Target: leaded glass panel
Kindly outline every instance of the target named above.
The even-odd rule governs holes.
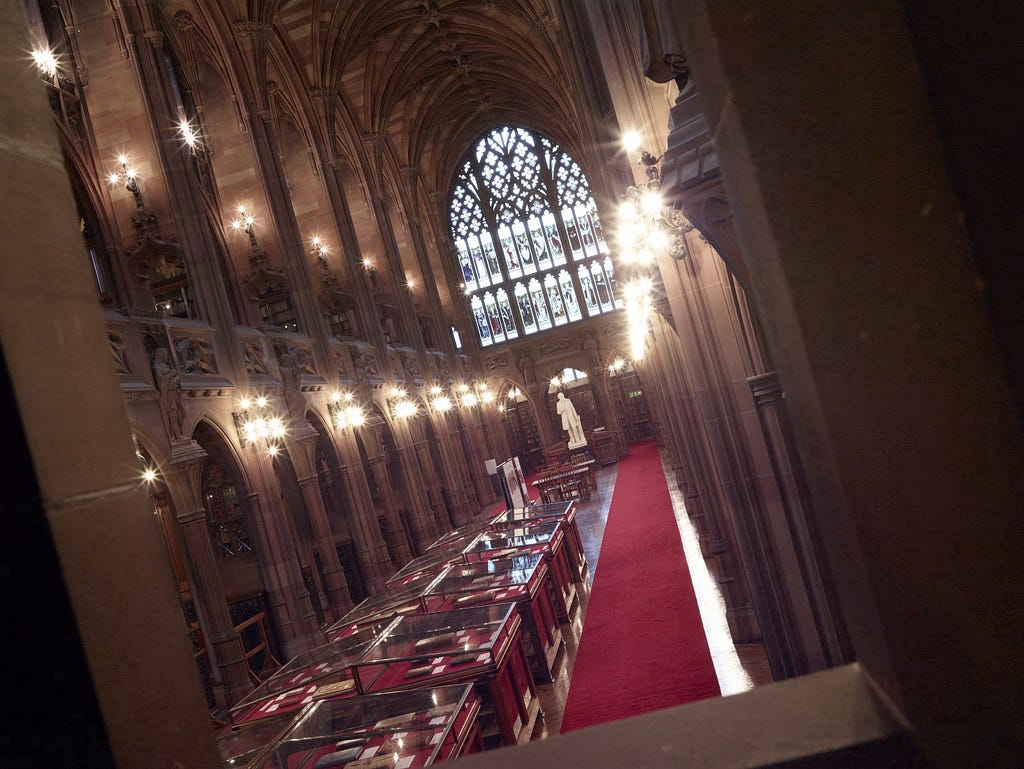
[[[502,126],[480,140],[464,161],[450,196],[449,216],[458,267],[482,347],[570,323],[621,307],[621,303],[615,299],[611,263],[589,184],[580,166],[557,143],[522,127]],[[579,266],[565,269],[570,260]]]

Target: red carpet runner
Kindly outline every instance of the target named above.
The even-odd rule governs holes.
[[[563,732],[720,695],[720,691],[680,539],[656,442],[632,445],[631,454],[620,463],[561,726]]]

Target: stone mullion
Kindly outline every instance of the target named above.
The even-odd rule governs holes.
[[[315,469],[316,442],[320,434],[307,423],[294,429],[288,439],[289,453],[296,471],[298,485],[302,493],[320,559],[329,607],[338,612],[337,619],[353,606],[343,568],[340,562],[334,537],[320,491],[318,476]]]
[[[313,348],[319,353],[319,371],[329,370],[328,337],[326,320],[315,299],[317,293],[307,261],[303,238],[298,225],[284,173],[281,167],[278,142],[273,130],[269,113],[262,113],[262,120],[252,120],[251,139],[261,178],[264,182],[267,201],[276,232],[278,246],[280,250],[279,259],[289,283],[291,298],[301,319],[301,331],[318,342]]]
[[[504,424],[502,413],[497,411],[496,404],[486,407],[484,421],[487,436],[489,436],[489,442],[495,454],[494,458],[498,463],[511,458],[512,452],[508,437],[508,432]]]
[[[282,634],[288,657],[314,645],[320,641],[319,625],[302,574],[302,565],[295,545],[299,540],[292,520],[279,502],[275,512],[261,504],[261,500],[281,499],[276,472],[264,462],[264,455],[254,449],[250,455],[254,476],[263,490],[251,492],[248,499],[264,537],[266,558],[260,558],[264,564],[269,597],[275,610],[275,618]]]
[[[214,678],[215,697],[221,705],[232,706],[253,689],[247,663],[243,656],[241,641],[233,626],[210,535],[206,511],[201,494],[201,477],[206,453],[194,440],[176,442],[167,466],[168,474],[174,482],[168,488],[175,500],[177,516],[188,557],[193,599],[210,657]]]
[[[431,317],[435,325],[437,348],[449,353],[454,353],[454,343],[447,328],[448,324],[441,306],[440,296],[437,291],[424,291],[424,295]],[[424,282],[429,285],[429,281],[439,281],[430,269],[431,265],[425,238],[423,232],[423,224],[419,219],[410,217],[408,221],[411,241],[417,254],[418,260],[423,276]],[[443,272],[440,280],[449,281],[448,275]],[[513,313],[518,327],[519,324],[517,313]],[[425,340],[421,340],[425,350]],[[521,327],[518,333],[523,334]]]
[[[423,350],[423,336],[420,332],[420,325],[412,308],[412,303],[407,295],[403,297],[399,292],[408,290],[405,286],[405,276],[398,250],[398,240],[387,209],[387,199],[381,194],[372,199],[373,213],[377,223],[377,229],[384,247],[384,253],[388,263],[388,270],[391,274],[392,288],[395,293],[395,305],[398,309],[398,315],[402,323],[402,344],[408,347],[414,347],[418,350]]]
[[[399,513],[392,489],[393,481],[388,470],[386,457],[383,453],[375,457],[369,457],[369,462],[374,479],[384,505],[386,518],[394,552],[397,567],[403,566],[411,560],[413,556],[409,535]]]
[[[743,543],[737,540],[737,532],[727,514],[737,506],[747,505],[751,501],[745,497],[744,479],[736,476],[743,459],[735,454],[741,449],[735,443],[733,416],[721,401],[721,381],[711,379],[705,383],[707,397],[700,398],[697,392],[692,393],[696,431],[691,433],[700,447],[701,471],[696,477],[714,540],[711,546],[717,560],[711,567],[723,589],[727,617],[734,640],[739,643],[763,640],[747,575],[741,565]],[[698,338],[699,319],[691,316],[692,324],[685,328],[677,321],[677,327],[695,333],[688,348],[684,341],[676,360],[680,371],[690,371],[687,365],[712,377],[718,369],[715,361],[705,361],[702,367],[697,367],[714,340]],[[689,312],[700,312],[692,305],[704,302],[702,294],[686,304]],[[712,431],[720,437],[719,452],[711,438]],[[676,338],[674,333],[660,335],[669,341]],[[666,385],[679,379],[667,377],[663,380]],[[730,487],[734,491],[731,498],[728,493]]]
[[[338,619],[351,608],[353,604],[344,571],[339,559],[333,535],[329,525],[320,492],[318,476],[301,477],[297,481],[309,515],[320,560],[322,575],[325,583],[324,587],[328,600],[328,610],[334,610],[334,619]]]
[[[371,592],[381,589],[385,579],[395,572],[397,566],[392,560],[377,521],[374,502],[353,430],[344,430],[338,443],[342,464],[339,469],[354,520],[361,535],[358,543],[363,561],[369,572],[366,576],[370,584]]]
[[[622,425],[619,418],[614,399],[611,393],[607,369],[595,370],[590,373],[590,379],[597,403],[599,412],[602,416],[605,427],[619,436],[622,450],[626,451],[626,443]],[[624,401],[623,405],[627,419],[629,418],[628,409],[628,404]]]
[[[480,497],[469,467],[470,456],[467,452],[466,446],[470,444],[468,440],[463,440],[464,429],[461,418],[454,414],[446,433],[449,445],[453,447],[452,454],[457,463],[457,469],[461,470],[461,487],[467,497],[467,501],[476,511],[483,507],[483,501]]]
[[[702,493],[716,473],[707,455],[705,443],[699,438],[704,434],[693,407],[694,397],[677,342],[653,346],[652,351],[638,367],[646,393],[650,387],[653,405],[657,406],[658,420],[663,429],[662,440],[670,443],[669,447],[684,476],[677,479],[686,499],[687,512],[698,532],[702,553],[706,559],[721,554],[725,549],[725,543],[717,513],[717,505],[704,505],[704,499],[710,498]]]

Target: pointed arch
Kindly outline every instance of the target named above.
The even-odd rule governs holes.
[[[448,198],[449,227],[470,315],[475,319],[478,342],[483,348],[621,309],[623,302],[614,295],[610,253],[587,177],[573,158],[553,140],[526,127],[501,125],[481,137],[464,156]],[[606,302],[599,299],[598,283]]]

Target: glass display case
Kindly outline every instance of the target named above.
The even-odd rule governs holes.
[[[571,557],[568,553],[563,520],[556,518],[542,519],[508,523],[502,522],[493,524],[465,544],[463,557],[467,560],[491,559],[526,553],[542,554],[549,562],[548,578],[552,596],[552,602],[560,622],[570,622],[576,607],[577,595],[576,584],[570,562]],[[459,541],[455,540],[447,546],[454,549]]]
[[[282,713],[292,712],[320,698],[352,695],[356,693],[356,686],[351,674],[351,666],[380,636],[396,620],[392,619],[367,624],[359,630],[297,655],[231,708],[230,715],[233,724],[244,724]]]
[[[498,558],[450,565],[428,589],[438,602],[432,611],[444,611],[492,603],[515,602],[524,623],[524,643],[535,679],[545,682],[553,681],[554,660],[563,642],[561,632],[548,585],[548,562],[542,554],[524,553],[512,557]]]
[[[523,642],[521,614],[514,603],[493,603],[469,608],[399,617],[362,656],[353,666],[353,675],[360,693],[372,693],[400,689],[470,681],[477,684],[482,700],[480,723],[485,745],[515,744],[530,738],[540,708]]]
[[[442,548],[447,544],[458,539],[464,541],[470,536],[481,533],[494,523],[502,518],[505,513],[504,512],[493,515],[489,515],[481,519],[470,522],[461,526],[457,527],[442,535],[427,547],[425,551],[430,552]]]
[[[574,582],[582,584],[585,580],[585,574],[588,564],[576,520],[577,507],[575,501],[566,502],[535,503],[525,507],[507,509],[495,517],[491,525],[502,523],[514,523],[555,518],[562,521],[565,529],[566,546],[570,569]]]
[[[247,765],[247,769],[418,769],[481,749],[477,719],[481,705],[473,684],[464,684],[317,701],[305,709],[285,732]]]
[[[224,769],[243,769],[270,745],[282,736],[284,732],[298,717],[298,710],[280,713],[256,720],[243,726],[234,728],[229,731],[219,734],[216,741]]]
[[[475,535],[470,532],[461,537],[452,539],[432,550],[429,550],[422,555],[412,559],[387,580],[386,584],[388,588],[396,588],[410,583],[425,573],[437,573],[441,568],[449,563],[462,562],[467,560],[464,554],[466,548],[474,542]]]
[[[343,617],[328,628],[327,635],[332,639],[381,619],[403,614],[424,612],[432,610],[430,589],[435,581],[443,576],[446,566],[438,570],[419,573],[408,579],[400,586],[389,588],[366,599],[351,610]]]

